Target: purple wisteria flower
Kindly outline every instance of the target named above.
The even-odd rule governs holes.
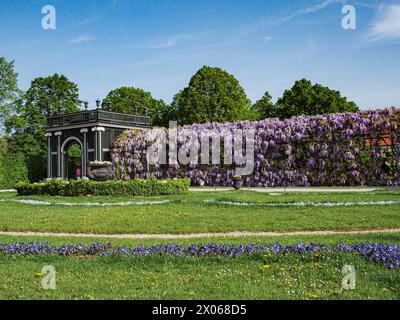
[[[349,185],[370,183],[376,185],[400,185],[400,175],[395,171],[396,163],[400,158],[400,150],[398,146],[400,134],[400,112],[396,109],[362,111],[357,113],[342,113],[308,117],[304,116],[295,117],[286,120],[268,119],[253,122],[247,121],[232,123],[210,123],[189,125],[177,128],[177,133],[193,133],[198,137],[197,141],[191,141],[196,145],[201,145],[201,136],[207,130],[215,130],[220,141],[221,164],[203,164],[199,161],[191,161],[187,164],[147,164],[146,152],[150,142],[146,138],[146,133],[138,130],[127,130],[114,143],[112,150],[112,160],[123,180],[152,177],[163,178],[190,177],[192,185],[231,186],[237,165],[223,162],[224,155],[222,154],[226,147],[224,138],[236,130],[254,130],[254,172],[243,180],[244,186],[254,186],[267,187],[272,186]],[[385,156],[392,165],[386,172],[381,171],[382,160]],[[393,141],[394,145],[387,154],[382,143],[388,139]],[[187,145],[189,139],[182,138],[178,140],[177,150]],[[163,133],[169,138],[168,129],[158,128],[157,134]],[[242,149],[233,154],[245,154],[246,143],[242,143]],[[212,155],[212,144],[210,143],[210,155]],[[282,174],[291,171],[290,175]],[[156,133],[150,136],[155,137]]]

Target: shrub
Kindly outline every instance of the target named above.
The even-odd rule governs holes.
[[[153,179],[145,180],[136,179],[129,181],[105,181],[99,182],[88,180],[75,180],[71,181],[57,180],[51,180],[47,182],[34,183],[20,182],[16,187],[18,194],[22,196],[29,195],[71,196],[81,196],[85,195],[102,196],[118,196],[122,195],[131,196],[145,196],[168,195],[188,192],[190,184],[189,179],[162,180]]]
[[[45,154],[39,154],[37,155],[27,155],[26,158],[26,163],[28,175],[28,178],[30,182],[37,182],[41,181],[46,178],[47,174],[47,155]]]
[[[28,174],[25,157],[23,155],[15,154],[8,154],[6,155],[0,155],[0,189],[10,189],[15,187],[15,184],[21,181],[28,181]]]

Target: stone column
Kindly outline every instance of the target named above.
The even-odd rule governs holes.
[[[62,132],[60,131],[58,131],[53,134],[57,137],[57,179],[61,179],[63,178],[62,175],[63,175],[62,170],[62,164],[61,145],[61,140]]]
[[[105,131],[105,128],[103,127],[95,127],[91,129],[93,130],[91,131],[95,132],[95,161],[102,161],[102,135],[101,133]]]
[[[86,128],[82,129],[80,131],[83,135],[83,141],[82,160],[82,178],[85,179],[87,178],[87,170],[88,158],[87,137],[88,129]]]
[[[94,127],[90,130],[92,130],[93,133],[94,131],[94,161],[98,161],[98,134],[97,127]]]
[[[51,139],[52,133],[47,133],[46,132],[45,137],[47,137],[48,142],[47,161],[47,179],[51,179],[52,177],[52,156]]]

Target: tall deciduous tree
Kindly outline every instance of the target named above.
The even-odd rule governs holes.
[[[272,115],[281,118],[289,118],[293,116],[304,115],[319,115],[331,113],[346,112],[356,112],[360,110],[355,103],[351,101],[347,101],[347,98],[342,96],[340,92],[318,84],[312,84],[310,80],[302,79],[303,80],[296,81],[294,86],[289,90],[286,90],[281,98],[277,102]]]
[[[158,100],[153,97],[150,92],[147,92],[139,88],[129,87],[120,87],[110,92],[103,101],[103,108],[108,109],[108,103],[111,103],[113,111],[122,113],[133,114],[137,112],[144,115],[146,109],[152,121],[152,124],[156,126],[164,126],[168,125],[170,114],[169,106],[166,105],[163,100]]]
[[[48,77],[41,77],[33,80],[30,87],[24,95],[24,102],[21,107],[18,117],[15,117],[12,122],[8,123],[9,131],[13,133],[9,145],[9,151],[17,153],[23,153],[27,157],[32,159],[29,168],[29,178],[32,180],[39,180],[45,173],[45,166],[46,162],[43,158],[46,156],[47,145],[45,136],[45,130],[48,114],[51,109],[57,113],[62,110],[67,113],[79,111],[79,106],[81,102],[79,99],[79,91],[77,85],[63,75],[54,74]]]
[[[274,106],[273,101],[272,103],[272,98],[268,91],[266,91],[264,95],[261,99],[257,101],[253,104],[252,108],[256,114],[258,119],[263,119],[267,118],[276,117]]]
[[[252,111],[250,109],[251,103],[239,82],[234,76],[219,68],[204,66],[191,78],[188,87],[184,88],[181,93],[177,94],[174,98],[173,104],[176,108],[179,122],[181,124],[204,123],[209,122],[229,122],[233,121],[246,120],[253,117]]]
[[[10,117],[14,115],[16,111],[19,98],[20,92],[17,85],[18,74],[14,70],[14,61],[8,62],[4,57],[0,57],[0,134],[4,133],[6,123]]]
[[[79,111],[79,106],[81,102],[79,99],[79,90],[76,84],[70,81],[66,76],[55,74],[48,77],[40,77],[33,80],[30,87],[24,95],[24,102],[20,112],[20,122],[15,124],[16,132],[22,134],[31,134],[38,138],[42,137],[46,124],[46,120],[50,110],[56,113],[62,112],[70,113]]]

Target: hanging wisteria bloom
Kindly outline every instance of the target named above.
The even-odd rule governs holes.
[[[237,165],[232,158],[245,154],[248,144],[243,138],[240,150],[236,150],[233,135],[238,130],[254,130],[254,138],[252,142],[254,146],[254,167],[250,175],[243,177],[243,185],[248,186],[302,186],[371,184],[378,185],[400,185],[400,149],[398,137],[400,137],[400,111],[393,109],[364,111],[357,113],[342,113],[308,117],[304,116],[296,117],[287,120],[269,119],[254,122],[246,121],[234,123],[210,123],[189,125],[175,129],[178,136],[176,150],[187,150],[181,153],[187,155],[190,147],[199,148],[198,159],[191,159],[186,165],[178,161],[171,163],[170,152],[166,152],[166,163],[148,164],[146,153],[153,140],[162,135],[166,137],[167,151],[171,151],[168,142],[174,135],[165,128],[158,128],[156,132],[147,133],[137,130],[127,130],[114,143],[112,151],[112,160],[119,172],[121,179],[128,179],[154,177],[161,178],[190,177],[192,185],[231,186]],[[210,160],[209,164],[202,163],[202,136],[214,130],[213,139],[218,139],[217,148],[210,137],[206,153]],[[217,164],[210,162],[212,157],[219,160]],[[382,162],[387,166],[382,172]]]

